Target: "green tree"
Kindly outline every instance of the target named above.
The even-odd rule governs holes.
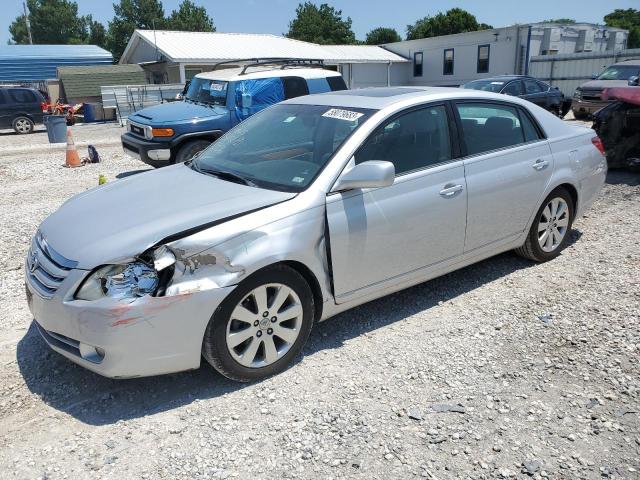
[[[120,0],[120,4],[113,4],[115,15],[113,19],[109,23],[109,27],[106,40],[107,47],[113,55],[116,62],[119,60],[127,44],[135,29],[161,29],[165,28],[166,21],[163,6],[161,2],[157,0]]]
[[[84,21],[78,14],[77,2],[65,0],[27,0],[32,34],[34,44],[55,44],[84,43],[85,37]],[[29,39],[24,15],[19,15],[9,27],[13,43],[22,44],[29,44]]]
[[[216,30],[213,21],[209,16],[205,7],[197,6],[190,0],[185,0],[179,5],[178,10],[173,10],[167,22],[167,27],[173,30],[184,31],[214,32]]]
[[[87,16],[80,17],[83,33],[82,43],[101,46],[99,47],[106,47],[106,30],[103,24],[93,19],[92,15],[85,15]]]
[[[474,15],[460,8],[453,8],[444,13],[440,12],[433,16],[427,16],[418,20],[415,24],[407,26],[407,40],[411,40],[423,38],[467,32],[494,28],[491,26],[483,23],[479,23]]]
[[[569,24],[573,24],[577,23],[575,19],[567,18],[559,18],[555,19],[549,19],[541,21],[544,23]]]
[[[396,30],[392,28],[383,27],[379,27],[374,29],[367,33],[365,43],[369,45],[378,45],[388,43],[397,42],[402,40],[400,36]]]
[[[290,38],[321,44],[352,44],[356,43],[354,34],[351,28],[352,22],[350,16],[343,20],[341,10],[336,10],[327,4],[323,3],[318,7],[314,3],[307,1],[307,2],[299,4],[296,10],[296,17],[289,24],[289,30],[286,36]]]
[[[627,48],[640,48],[640,10],[630,8],[628,9],[617,9],[605,16],[604,20],[607,26],[625,29],[629,31],[629,35],[627,41]]]

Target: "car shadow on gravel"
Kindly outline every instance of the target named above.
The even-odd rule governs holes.
[[[617,185],[621,185],[636,186],[640,185],[640,169],[616,169],[612,170],[609,170],[607,174],[606,181],[607,184]]]
[[[153,414],[189,404],[196,400],[215,398],[244,388],[245,384],[236,383],[224,378],[203,361],[203,366],[198,370],[155,377],[124,380],[107,379],[76,365],[48,348],[33,325],[17,345],[17,360],[20,371],[29,390],[50,406],[87,424],[102,425]],[[444,302],[519,270],[536,265],[510,252],[492,258],[350,310],[316,326],[312,332],[303,352],[304,356],[311,356],[318,351],[340,348],[345,341],[402,320],[417,313],[429,310]],[[570,240],[571,245],[581,236],[579,230],[573,230]]]

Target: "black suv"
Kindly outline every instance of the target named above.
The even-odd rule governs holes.
[[[19,134],[25,134],[33,132],[36,123],[42,123],[43,119],[42,104],[45,100],[41,92],[35,89],[23,87],[8,87],[0,86],[0,129],[12,128]]]

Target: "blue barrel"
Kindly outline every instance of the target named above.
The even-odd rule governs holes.
[[[62,115],[46,115],[43,122],[46,128],[48,136],[49,143],[62,143],[66,142],[67,130],[66,120],[66,116]]]
[[[83,123],[87,123],[96,122],[95,113],[96,104],[84,103],[83,106],[83,118],[84,116]]]

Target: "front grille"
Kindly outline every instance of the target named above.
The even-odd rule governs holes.
[[[135,123],[129,120],[128,125],[129,131],[133,134],[142,137],[142,138],[146,138],[146,134],[145,127],[141,125]]]
[[[62,282],[67,276],[70,270],[75,267],[77,263],[64,257],[51,248],[39,232],[38,232],[33,239],[26,261],[26,272],[27,278],[30,284],[40,296],[47,298],[51,298],[55,293]]]
[[[590,101],[601,101],[601,96],[602,90],[598,89],[593,89],[591,90],[582,90],[581,96],[583,100]]]

